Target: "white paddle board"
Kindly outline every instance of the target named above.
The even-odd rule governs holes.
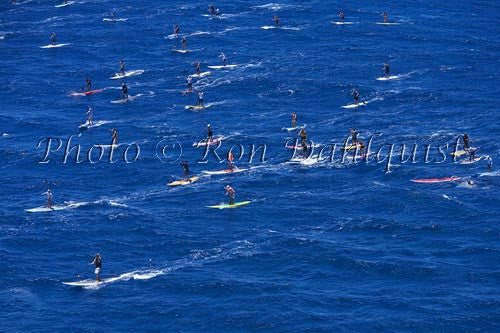
[[[376,78],[376,80],[381,81],[383,81],[392,80],[397,79],[401,77],[398,75],[393,75],[395,76],[382,77]]]
[[[58,44],[51,44],[43,46],[40,46],[40,48],[45,49],[54,48],[58,48],[63,47],[71,44],[69,43],[62,43]]]
[[[349,109],[356,108],[361,106],[365,106],[368,104],[365,102],[361,102],[357,104],[352,104],[341,106],[341,108]]]
[[[75,3],[74,1],[68,1],[61,4],[53,6],[56,8],[59,8],[71,5]]]
[[[205,71],[207,72],[201,72],[198,74],[193,74],[189,75],[190,77],[195,78],[201,78],[209,75],[212,73],[209,71]]]
[[[231,65],[222,65],[208,66],[206,67],[213,69],[229,69],[237,67],[238,66],[233,64]]]
[[[224,170],[214,171],[202,171],[202,173],[209,175],[213,175],[230,174],[242,172],[247,170],[249,169],[241,168],[234,168],[233,171],[227,170],[229,169]]]
[[[119,79],[123,79],[121,78],[136,76],[140,75],[144,73],[144,70],[133,70],[129,71],[127,71],[123,74],[121,73],[117,73],[113,76],[109,78],[113,80]]]
[[[103,21],[106,22],[123,22],[129,20],[126,18],[114,18],[116,19],[108,18],[103,18]]]

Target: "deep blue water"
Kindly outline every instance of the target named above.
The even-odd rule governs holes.
[[[70,331],[93,332],[153,331],[174,332],[494,332],[500,329],[499,254],[499,172],[486,173],[486,156],[495,160],[499,152],[499,1],[441,1],[403,0],[384,5],[373,1],[217,1],[222,17],[207,17],[207,1],[80,1],[67,7],[55,8],[56,1],[2,1],[0,16],[0,150],[1,162],[0,251],[2,260],[0,282],[0,331]],[[320,162],[307,165],[287,162],[290,152],[282,146],[287,138],[296,138],[296,132],[283,132],[294,110],[316,144],[340,143],[356,127],[365,143],[374,135],[374,151],[386,143],[417,145],[417,163],[398,163],[396,156],[388,173],[384,162]],[[228,176],[205,176],[189,186],[170,188],[165,184],[183,176],[172,148],[161,161],[157,156],[159,142],[182,145],[182,158],[189,161],[193,175],[226,168],[210,154],[206,164],[198,163],[204,152],[191,144],[204,137],[209,122],[217,135],[229,136],[219,150],[242,143],[246,155],[237,165],[251,170]],[[82,163],[62,163],[63,151],[49,153],[50,163],[39,163],[44,153],[36,144],[48,136],[66,141],[84,121],[87,105],[94,107],[94,120],[106,122],[71,139],[81,145]],[[110,144],[110,128],[118,129],[120,144],[136,143],[142,149],[136,162],[89,163],[84,156],[93,144]],[[183,108],[196,102],[196,95],[182,95],[186,76],[193,73],[195,60],[212,75],[194,81],[194,88],[205,92],[205,103],[214,103],[202,113]],[[87,289],[64,286],[62,282],[93,278],[93,267],[88,265],[96,251],[103,256],[102,278],[120,277],[114,282]],[[466,131],[481,160],[467,166],[451,160],[452,144]],[[205,206],[223,203],[226,183],[237,189],[236,201],[251,200],[251,205],[230,210],[212,210]],[[55,204],[66,209],[33,214],[24,210],[44,205],[46,189],[53,190]],[[104,92],[86,97],[70,97],[69,93],[80,90],[88,76]],[[122,58],[127,70],[143,69],[146,73],[123,80],[110,80]],[[178,23],[192,53],[172,53],[181,40],[167,38]],[[248,163],[249,145],[267,144],[265,162]],[[343,109],[354,87],[369,104],[357,109]],[[109,103],[120,98],[120,84],[126,81],[131,95],[143,94],[127,104]],[[413,184],[412,178],[463,177],[451,183]],[[219,52],[224,52],[235,69],[207,69],[207,65],[220,65]],[[389,63],[397,80],[379,82],[383,63]],[[50,32],[56,32],[58,42],[71,45],[52,49],[38,48],[49,43]],[[350,25],[331,25],[342,8]],[[272,23],[273,14],[280,16],[282,29],[260,29]],[[384,10],[397,25],[377,25]],[[448,144],[447,159],[441,163],[436,146]],[[112,11],[125,22],[102,22]],[[424,164],[425,145],[430,145],[430,160]]]

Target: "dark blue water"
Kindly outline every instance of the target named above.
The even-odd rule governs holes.
[[[498,156],[499,3],[494,1],[399,1],[384,5],[364,0],[346,3],[338,1],[217,1],[223,15],[219,18],[206,16],[208,3],[197,1],[102,1],[81,1],[58,9],[55,1],[3,1],[0,7],[0,141],[1,165],[0,248],[2,267],[0,294],[0,331],[71,331],[94,332],[152,331],[175,332],[450,332],[498,332],[500,315],[499,270],[499,172],[486,173],[486,159]],[[287,138],[296,138],[297,131],[284,132],[294,111],[315,144],[341,143],[355,127],[366,144],[373,137],[372,157],[367,162],[339,161],[339,151],[332,162],[288,163],[291,151],[282,147]],[[226,162],[218,163],[212,153],[202,164],[203,150],[192,148],[193,142],[205,138],[207,122],[225,139],[219,151],[221,158],[232,144],[242,144],[246,152],[236,166],[250,170],[232,175],[205,176],[189,186],[167,187],[166,183],[183,177],[177,155],[190,162],[192,175],[226,168]],[[196,102],[196,96],[181,94],[197,60],[212,75],[194,81],[194,89],[203,90],[210,107],[200,112],[183,108]],[[112,127],[120,134],[115,163],[90,163],[85,156],[92,144],[110,144]],[[467,132],[481,160],[470,165],[451,160],[454,141]],[[92,266],[88,265],[97,251],[103,258],[102,277],[116,280],[89,288],[74,288],[61,283],[94,278]],[[224,185],[235,187],[237,201],[251,200],[248,206],[220,211],[205,207],[225,202]],[[415,163],[400,163],[395,155],[387,169],[388,143],[395,145],[394,151],[417,144]],[[25,210],[45,205],[44,192],[51,188],[58,211],[31,213]],[[127,70],[142,69],[144,74],[120,80],[111,80],[123,58]],[[48,136],[61,140],[62,147],[48,156],[49,163],[40,163]],[[94,120],[103,125],[78,134],[88,106],[94,108]],[[192,53],[172,53],[181,46],[180,39],[167,39],[178,23]],[[87,76],[101,93],[85,97],[68,96],[84,85]],[[64,146],[72,134],[72,144],[79,144],[82,163],[75,163],[76,148],[63,164]],[[340,108],[352,102],[351,89],[356,88],[367,105],[356,109]],[[411,179],[461,176],[454,182],[418,184]],[[122,81],[136,99],[124,104],[109,103],[119,99]],[[264,162],[260,160],[262,148],[248,164],[250,145],[267,144]],[[220,65],[219,53],[224,52],[234,69],[208,69],[207,65]],[[383,63],[389,63],[396,80],[380,81]],[[64,48],[43,49],[53,31]],[[342,8],[350,25],[331,25]],[[273,25],[273,14],[280,16],[281,29],[261,29]],[[385,10],[395,25],[378,25]],[[102,22],[113,13],[124,22]],[[133,142],[127,156],[130,164],[123,160],[123,150]],[[445,146],[446,161],[438,153],[437,146]],[[425,145],[430,145],[428,162],[424,162]],[[141,148],[138,159],[132,162],[137,145]],[[166,145],[165,156],[157,153]]]

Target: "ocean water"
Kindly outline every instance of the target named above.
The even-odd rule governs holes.
[[[500,2],[483,0],[374,2],[370,1],[216,1],[221,17],[208,16],[207,1],[79,1],[56,9],[57,1],[27,1],[0,3],[0,144],[1,162],[0,249],[3,272],[0,278],[0,332],[137,332],[496,332],[500,329],[499,254],[499,171],[486,172],[486,159],[498,156],[499,15]],[[294,111],[312,141],[320,147],[337,142],[337,152],[332,160],[289,163],[292,150],[284,148],[285,140],[298,138],[297,131],[284,132]],[[236,166],[250,169],[237,174],[208,176],[202,173],[227,168],[210,152],[203,163],[203,149],[191,145],[205,137],[208,122],[225,139],[217,151],[222,159],[233,144],[245,148]],[[368,161],[352,161],[352,152],[341,162],[339,147],[354,127],[365,143],[374,142]],[[184,108],[196,102],[196,94],[181,94],[197,60],[210,75],[192,81],[210,107],[198,112]],[[467,132],[481,161],[464,165],[450,156],[456,139]],[[61,283],[95,278],[89,263],[97,251],[103,258],[102,277],[113,281],[83,289]],[[118,129],[119,143],[111,164],[108,149],[100,162],[93,163],[85,156],[93,145],[110,145],[112,128]],[[251,200],[251,204],[234,209],[218,210],[205,207],[227,202],[224,185],[235,187],[237,201]],[[168,187],[165,183],[182,178],[181,160],[188,160],[191,173],[203,177],[188,186]],[[58,211],[32,213],[25,210],[45,205],[44,192],[51,188]],[[144,70],[144,74],[120,80],[109,80],[119,69],[119,60],[126,61],[126,70]],[[181,46],[180,38],[168,37],[177,23],[187,40],[188,54],[171,52]],[[69,96],[83,87],[87,76],[101,93],[83,97]],[[415,162],[400,163],[398,153],[402,144],[415,148]],[[352,102],[351,90],[356,88],[368,105],[352,109],[340,108]],[[89,105],[99,126],[79,132]],[[120,98],[120,85],[125,81],[134,100],[120,104],[109,103]],[[75,163],[76,147],[64,163],[64,149],[71,137],[70,146],[80,144],[80,163]],[[411,179],[461,177],[453,182],[422,184]],[[396,80],[380,81],[383,63],[389,63]],[[235,69],[210,69],[206,66],[219,65],[222,51]],[[53,31],[64,47],[43,49]],[[344,10],[349,25],[334,25],[339,10]],[[251,146],[267,145],[264,157],[261,148],[249,162]],[[280,17],[280,29],[262,29],[272,25],[274,14]],[[394,25],[380,25],[383,10]],[[51,152],[43,156],[48,138],[52,138]],[[127,21],[104,22],[112,14]],[[89,156],[95,162],[100,151],[94,147]],[[390,144],[394,144],[394,155],[387,164]],[[437,149],[442,146],[446,161]]]

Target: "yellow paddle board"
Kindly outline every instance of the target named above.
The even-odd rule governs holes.
[[[178,186],[190,184],[200,179],[199,178],[198,176],[197,176],[196,176],[186,179],[174,181],[167,184],[169,186]]]

